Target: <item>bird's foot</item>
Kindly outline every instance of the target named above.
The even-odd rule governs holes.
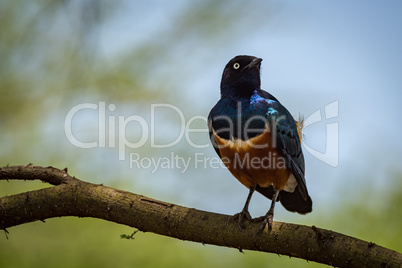
[[[273,214],[271,213],[267,213],[265,216],[259,217],[252,220],[252,222],[261,222],[262,220],[262,223],[260,227],[257,232],[256,232],[254,236],[256,236],[262,232],[265,228],[267,224],[268,226],[268,230],[270,230],[272,229],[273,219]]]
[[[236,214],[232,216],[230,220],[233,220],[238,222],[238,225],[240,229],[244,229],[246,227],[243,224],[244,219],[247,219],[248,221],[252,221],[252,218],[248,210],[242,210],[241,212]]]

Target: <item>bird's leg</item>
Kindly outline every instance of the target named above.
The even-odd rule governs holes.
[[[245,205],[241,212],[234,215],[233,218],[235,220],[237,219],[240,229],[244,229],[244,227],[242,224],[244,218],[248,219],[250,221],[252,220],[251,216],[248,210],[248,207],[252,196],[255,190],[255,186],[251,186],[250,189]]]
[[[280,191],[274,188],[273,192],[271,205],[270,208],[265,216],[261,217],[263,222],[259,229],[255,235],[257,235],[262,232],[267,224],[268,224],[268,229],[270,230],[272,227],[273,218],[274,214],[274,209],[277,198]]]

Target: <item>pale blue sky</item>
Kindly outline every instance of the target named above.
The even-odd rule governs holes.
[[[187,117],[197,115],[206,116],[219,97],[219,86],[222,70],[228,60],[241,53],[262,57],[262,88],[274,95],[295,115],[302,114],[305,118],[334,101],[339,101],[339,117],[317,123],[305,129],[305,144],[320,151],[325,151],[326,123],[339,123],[339,166],[332,167],[314,158],[305,149],[307,184],[317,212],[325,213],[328,204],[335,205],[339,197],[353,199],[353,192],[365,184],[383,188],[389,183],[394,172],[401,172],[402,144],[399,137],[402,126],[399,114],[402,78],[402,18],[400,14],[402,2],[398,1],[271,1],[269,6],[257,1],[249,1],[244,8],[248,13],[247,24],[236,26],[232,36],[222,35],[216,42],[208,45],[190,43],[182,55],[180,50],[173,50],[169,56],[169,61],[161,60],[159,66],[172,80],[183,81],[170,90],[182,97],[173,101],[165,101],[181,108]],[[132,171],[145,177],[135,182],[136,186],[154,190],[154,197],[177,199],[184,205],[231,214],[240,210],[247,195],[247,190],[224,169],[197,169],[182,175],[179,170],[162,170],[154,174],[147,170],[128,170],[128,161],[118,162],[116,152],[111,152],[109,156],[127,177]],[[100,29],[100,51],[111,60],[146,40],[155,38],[155,34],[168,32],[174,25],[170,24],[182,8],[192,6],[184,1],[154,2],[140,4],[128,1],[125,7]],[[269,204],[261,197],[256,197],[258,205],[252,205],[251,211],[255,214],[264,214]],[[183,152],[188,145],[184,141],[177,148],[151,151],[157,156],[169,156],[171,151],[179,149]],[[86,153],[99,156],[98,163],[102,166],[106,149],[96,149]],[[215,157],[215,152],[210,148],[198,150],[207,156]],[[117,111],[131,114],[129,106],[117,107]],[[278,208],[282,220],[286,220],[287,214]],[[207,135],[200,137],[200,144],[208,140]],[[368,200],[353,200],[363,205]]]

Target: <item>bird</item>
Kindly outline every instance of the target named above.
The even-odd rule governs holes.
[[[308,193],[305,177],[305,162],[301,146],[302,132],[302,121],[295,120],[290,113],[273,95],[261,89],[261,83],[260,72],[262,59],[257,57],[245,55],[239,55],[230,60],[226,65],[223,72],[220,87],[220,99],[208,114],[208,121],[209,136],[213,147],[225,166],[236,179],[250,190],[242,211],[234,215],[233,219],[237,220],[240,228],[244,228],[243,223],[246,219],[252,221],[263,221],[256,234],[260,233],[268,226],[268,230],[272,230],[275,203],[279,201],[288,211],[306,214],[312,212],[312,200]],[[272,200],[268,212],[263,216],[256,219],[252,219],[248,209],[251,198],[255,191]]]

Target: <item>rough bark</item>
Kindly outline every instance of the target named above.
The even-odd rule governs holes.
[[[240,230],[235,222],[230,221],[231,216],[202,211],[192,208],[188,208],[120,190],[84,182],[68,175],[67,170],[61,170],[51,167],[39,167],[31,165],[24,166],[0,167],[0,180],[39,180],[52,184],[53,187],[43,189],[0,198],[0,230],[26,223],[49,218],[67,216],[90,217],[102,219],[134,227],[145,232],[151,232],[184,240],[220,246],[231,247],[240,250],[251,250],[275,253],[295,257],[339,267],[402,267],[402,254],[392,250],[342,234],[312,226],[307,226],[278,222],[274,222],[271,231],[265,230],[261,234],[254,236],[261,223],[248,222],[245,229]]]

